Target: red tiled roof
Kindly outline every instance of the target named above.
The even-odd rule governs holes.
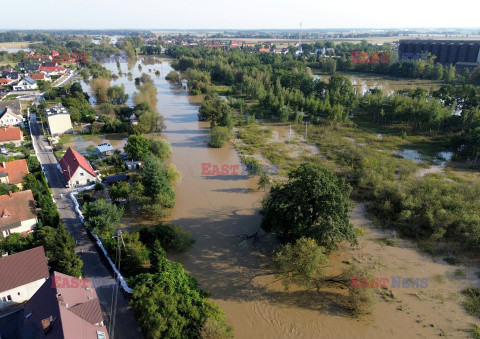
[[[0,293],[44,278],[49,279],[49,273],[44,248],[41,246],[32,249],[0,258]]]
[[[70,146],[60,161],[60,165],[68,182],[80,166],[82,168],[95,177],[96,175],[93,169],[86,159],[80,154],[72,148]]]
[[[0,78],[0,84],[7,84],[11,82],[11,80],[3,78]]]
[[[8,125],[10,126],[0,128],[0,142],[15,141],[17,141],[22,140],[23,136],[23,132],[21,131],[19,127],[16,127]]]
[[[29,75],[32,79],[37,80],[44,80],[45,76],[45,74],[43,73],[30,73]]]
[[[265,52],[269,53],[270,51],[270,49],[266,48],[263,48],[259,49],[259,52]]]
[[[35,218],[36,218],[36,210],[34,198],[31,190],[27,190],[19,192],[6,194],[0,196],[0,230],[18,227],[21,222]]]
[[[23,323],[24,328],[33,328],[38,330],[35,334],[39,338],[68,338],[97,339],[97,331],[101,331],[105,334],[105,338],[109,338],[106,326],[97,324],[103,322],[103,317],[96,291],[88,279],[83,279],[80,281],[76,278],[60,273],[54,272],[26,304],[24,308],[24,314],[31,314]],[[46,336],[43,330],[42,324],[48,325],[52,325]]]
[[[9,180],[9,184],[17,184],[21,183],[25,175],[28,174],[28,169],[27,164],[25,159],[16,160],[7,162],[0,163],[0,173],[7,173]]]

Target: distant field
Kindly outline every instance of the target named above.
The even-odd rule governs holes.
[[[31,42],[2,42],[4,43],[0,43],[0,49],[4,49],[21,48],[27,48],[33,43]]]

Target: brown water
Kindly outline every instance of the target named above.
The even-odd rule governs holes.
[[[181,225],[193,235],[196,241],[189,251],[172,259],[179,261],[199,281],[200,287],[212,293],[212,299],[225,310],[229,324],[234,327],[235,338],[326,338],[407,337],[418,335],[425,337],[436,335],[437,328],[427,327],[419,324],[413,313],[410,317],[398,310],[397,303],[384,302],[378,305],[373,317],[360,321],[348,317],[337,305],[341,291],[326,291],[320,294],[293,290],[287,293],[270,276],[266,276],[268,261],[266,257],[276,244],[274,237],[265,234],[257,241],[246,241],[244,236],[258,231],[261,219],[258,212],[263,193],[256,191],[256,180],[243,175],[229,176],[201,176],[201,163],[210,163],[218,165],[240,165],[240,159],[233,147],[228,145],[221,149],[211,149],[207,147],[208,123],[197,121],[198,98],[188,96],[186,92],[171,87],[164,77],[172,68],[164,61],[160,63],[150,63],[143,70],[162,71],[161,77],[152,76],[158,89],[158,110],[166,117],[167,130],[163,133],[171,144],[173,152],[172,161],[182,174],[183,180],[176,187],[176,205],[168,220]],[[123,84],[130,95],[136,90],[132,79],[141,75],[137,63],[128,70],[126,64],[121,64],[123,75],[111,84]],[[369,260],[376,260],[379,254],[378,247],[362,247],[358,251]],[[361,210],[357,208],[351,221],[358,227],[365,226],[367,222]],[[425,259],[421,257],[414,257],[415,251],[401,252],[401,257],[411,256],[413,270]],[[112,63],[104,66],[117,73],[117,65]],[[460,316],[465,316],[458,307],[453,309]],[[432,311],[419,309],[414,312],[428,313]],[[346,250],[345,254],[359,256],[358,252],[350,253]],[[133,73],[131,78],[124,75],[129,71]],[[412,308],[421,308],[417,302]],[[414,270],[411,275],[422,274]],[[399,270],[395,264],[394,271]]]
[[[345,73],[339,73],[348,78],[357,92],[363,95],[369,90],[373,88],[378,88],[386,95],[390,95],[399,90],[408,89],[415,89],[418,87],[429,90],[431,86],[438,87],[440,83],[438,82],[427,80],[419,80],[396,78],[387,76],[356,73],[357,74]],[[330,77],[329,75],[322,75],[314,74],[314,78],[328,82]]]

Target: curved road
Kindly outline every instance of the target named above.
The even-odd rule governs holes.
[[[110,319],[113,287],[115,282],[108,268],[104,265],[96,248],[88,236],[84,227],[76,215],[73,201],[67,197],[68,190],[65,186],[64,179],[57,168],[58,163],[50,146],[41,131],[41,126],[36,120],[35,114],[30,117],[30,123],[31,133],[38,150],[38,157],[50,186],[62,220],[72,236],[74,237],[77,242],[76,253],[80,255],[84,264],[83,271],[86,277],[90,278],[99,279],[102,283],[102,287],[97,287],[96,289],[103,312],[106,325],[108,330],[110,327]],[[133,312],[123,294],[119,291],[118,296],[114,335],[109,338],[130,339],[143,338],[140,330],[138,326]]]

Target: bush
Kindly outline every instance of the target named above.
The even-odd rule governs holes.
[[[194,243],[194,240],[190,233],[191,232],[184,231],[182,227],[178,225],[169,225],[159,224],[152,230],[143,227],[140,231],[140,238],[142,242],[146,244],[149,248],[153,247],[153,244],[157,239],[160,243],[161,247],[167,251],[182,252],[184,251]]]
[[[215,148],[222,148],[230,137],[230,133],[227,127],[220,126],[216,126],[211,129],[211,133],[210,136],[211,138],[208,144],[210,147]]]
[[[466,302],[465,300],[464,305],[468,313],[474,316],[479,317],[480,317],[480,289],[478,288],[468,288],[463,291],[463,293],[466,297]]]

